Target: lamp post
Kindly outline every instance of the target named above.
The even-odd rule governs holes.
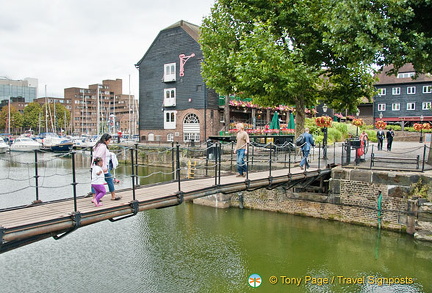
[[[360,110],[361,109],[357,108],[356,115],[357,120],[360,114]],[[356,137],[358,137],[358,128],[359,128],[357,125],[356,130]]]
[[[383,113],[381,112],[380,111],[379,115],[380,121],[383,117]]]
[[[327,160],[327,127],[326,125],[323,129],[323,159]],[[322,107],[323,112],[326,117],[328,115],[326,114],[328,109],[327,105],[324,103]]]
[[[421,125],[421,127],[419,143],[423,143],[423,139],[422,135],[423,125],[424,116],[422,114],[420,117]]]

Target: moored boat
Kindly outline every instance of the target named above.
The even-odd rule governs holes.
[[[10,147],[11,152],[12,151],[29,152],[33,151],[41,149],[41,144],[34,140],[28,137],[19,137],[14,140],[14,141]]]
[[[7,145],[2,137],[0,137],[0,153],[4,153],[8,152],[10,148],[8,144]]]
[[[65,137],[61,137],[54,133],[43,133],[41,134],[42,142],[42,149],[45,150],[55,152],[68,152],[72,149],[73,145],[73,141]]]

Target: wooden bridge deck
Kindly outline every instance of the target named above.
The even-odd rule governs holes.
[[[0,211],[0,234],[1,240],[0,253],[49,237],[60,238],[80,227],[106,220],[116,221],[123,218],[132,216],[141,211],[158,208],[162,208],[180,204],[184,201],[219,193],[231,193],[251,189],[263,188],[282,184],[292,181],[318,177],[331,171],[327,169],[318,170],[312,168],[305,172],[297,168],[292,168],[290,176],[287,169],[273,170],[269,178],[269,171],[250,173],[248,179],[232,175],[220,177],[220,183],[215,186],[215,178],[209,178],[190,180],[181,180],[180,185],[181,193],[177,181],[136,187],[135,192],[135,202],[133,198],[133,190],[129,189],[117,191],[116,194],[122,197],[119,201],[112,201],[109,194],[105,195],[102,207],[95,207],[90,198],[80,197],[76,200],[77,212],[75,212],[73,198],[32,205]]]

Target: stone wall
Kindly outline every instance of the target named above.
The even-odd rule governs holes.
[[[378,218],[377,201],[380,191],[382,195],[381,227],[385,229],[410,233],[423,240],[432,240],[432,205],[416,199],[409,199],[408,194],[411,184],[417,182],[421,176],[423,181],[431,180],[427,175],[418,173],[405,173],[379,172],[369,170],[349,169],[337,167],[333,169],[331,178],[329,182],[329,194],[324,194],[308,192],[298,192],[294,189],[288,189],[281,187],[270,190],[264,189],[227,195],[221,195],[198,199],[193,202],[200,204],[217,207],[235,207],[264,210],[319,218],[369,226],[378,227]]]

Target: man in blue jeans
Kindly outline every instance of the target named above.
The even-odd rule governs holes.
[[[310,167],[308,161],[308,157],[312,146],[315,146],[313,137],[309,132],[309,128],[305,128],[305,132],[303,134],[305,141],[301,148],[303,156],[303,157],[300,163],[300,167],[302,170],[304,165],[306,169]]]
[[[234,151],[237,155],[237,168],[238,172],[237,177],[245,177],[247,172],[247,166],[244,160],[244,158],[247,153],[247,146],[250,142],[248,133],[244,130],[244,126],[242,123],[238,123],[236,126],[237,129],[236,144]]]

